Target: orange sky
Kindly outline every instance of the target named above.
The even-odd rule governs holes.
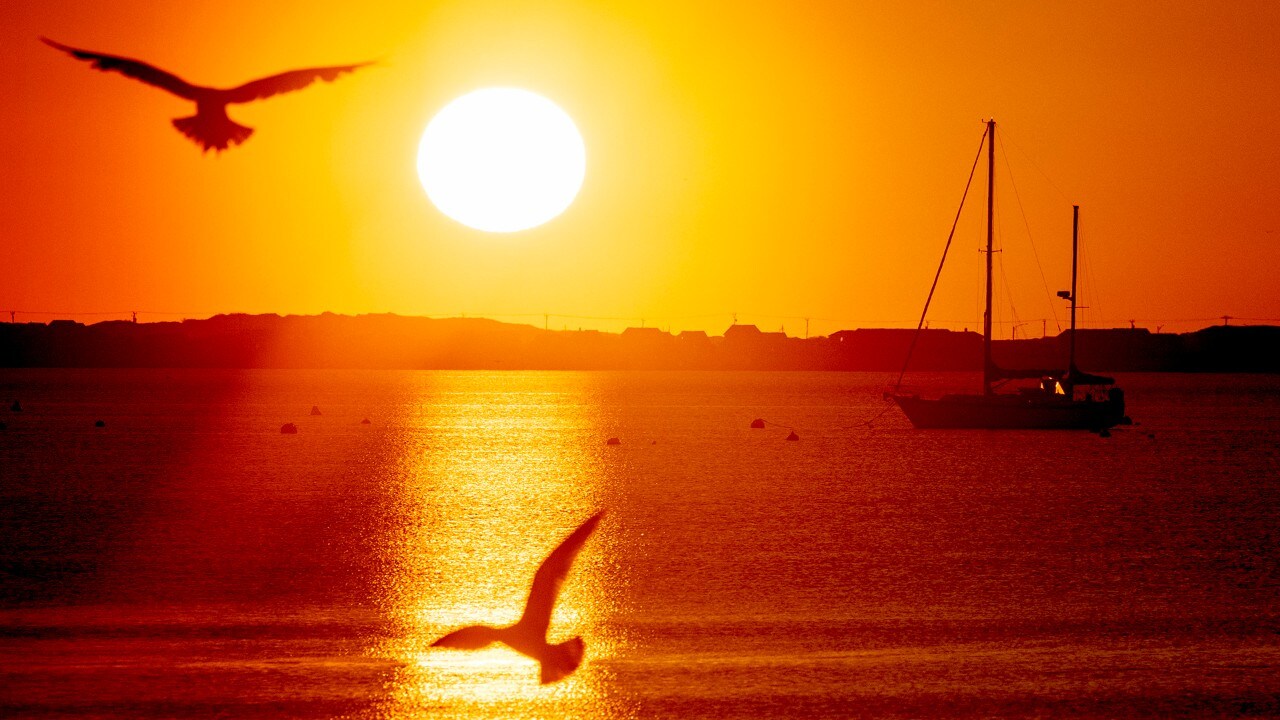
[[[987,116],[1000,122],[997,188],[1002,338],[1016,320],[1038,336],[1041,318],[1066,320],[1062,304],[1045,297],[1069,282],[1070,203],[1082,205],[1089,326],[1202,327],[1215,315],[1280,319],[1280,92],[1280,3],[968,2],[427,2],[219,2],[7,0],[0,41],[5,67],[0,115],[3,251],[0,307],[93,320],[136,308],[147,321],[235,312],[485,315],[538,324],[552,312],[552,327],[619,329],[631,323],[722,331],[736,311],[741,321],[802,335],[807,316],[816,335],[845,327],[915,325]],[[415,176],[421,130],[438,109],[469,90],[494,85],[525,87],[553,99],[577,121],[588,150],[587,179],[574,206],[544,227],[510,235],[490,235],[458,225],[432,207]],[[383,65],[297,93],[230,109],[233,118],[258,130],[243,147],[206,157],[168,124],[192,112],[190,104],[132,80],[97,72],[37,42],[40,35],[93,50],[145,59],[197,83],[227,86],[289,68],[380,59]],[[966,213],[932,315],[934,326],[978,326],[983,196],[979,186]]]

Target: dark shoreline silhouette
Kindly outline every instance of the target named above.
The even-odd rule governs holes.
[[[857,329],[805,340],[760,330],[752,325],[733,325],[720,337],[693,330],[673,335],[655,328],[629,328],[620,334],[595,331],[558,331],[476,318],[437,319],[383,314],[348,316],[326,313],[318,316],[220,315],[208,319],[153,323],[110,321],[87,325],[62,319],[47,323],[0,323],[0,367],[269,368],[771,370],[899,371],[913,332],[909,329]],[[1082,330],[1077,333],[1078,363],[1101,372],[1280,372],[1280,326],[1215,326],[1184,334],[1154,334],[1141,328]],[[910,369],[921,371],[981,371],[982,336],[968,331],[924,330],[914,353]],[[994,342],[994,359],[1005,368],[1054,368],[1064,363],[1069,332],[1052,337]]]

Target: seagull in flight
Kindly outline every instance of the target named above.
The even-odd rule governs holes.
[[[535,575],[523,615],[515,624],[498,628],[482,625],[469,626],[451,632],[432,643],[432,647],[467,649],[480,649],[498,641],[541,663],[540,680],[542,684],[552,683],[569,675],[580,665],[584,652],[584,643],[581,636],[553,645],[547,643],[547,633],[553,609],[561,587],[578,552],[592,533],[603,515],[603,510],[589,518],[563,541],[544,561]]]
[[[78,59],[90,62],[95,69],[115,72],[165,90],[184,99],[195,101],[197,110],[195,116],[173,119],[172,124],[184,135],[207,151],[211,149],[219,152],[244,142],[253,132],[252,128],[235,123],[226,115],[226,105],[233,103],[246,103],[305,88],[319,79],[331,82],[340,76],[373,63],[311,68],[289,71],[249,82],[230,89],[223,89],[193,85],[168,72],[137,60],[78,49],[41,37],[43,42]]]

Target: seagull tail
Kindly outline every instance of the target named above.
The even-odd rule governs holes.
[[[207,151],[211,149],[220,152],[245,141],[254,133],[253,129],[234,122],[223,113],[215,113],[197,112],[195,116],[173,119],[172,123],[178,131]]]
[[[584,643],[581,637],[575,637],[567,641],[554,645],[549,646],[548,650],[541,659],[541,668],[540,679],[542,684],[548,684],[559,680],[571,674],[581,663],[584,653]]]

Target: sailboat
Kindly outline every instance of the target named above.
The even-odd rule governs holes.
[[[1071,302],[1071,320],[1067,362],[1061,371],[1011,370],[999,367],[992,358],[992,273],[995,121],[990,119],[987,123],[988,178],[986,257],[986,285],[983,342],[983,385],[981,394],[951,394],[932,399],[899,392],[900,384],[890,396],[916,428],[1031,429],[1080,429],[1101,432],[1119,424],[1127,424],[1123,390],[1114,386],[1113,378],[1087,373],[1078,369],[1075,363],[1079,206],[1073,206],[1072,270],[1071,291],[1060,291],[1057,295]],[[1009,380],[1034,377],[1041,379],[1038,387],[1024,388],[1015,393],[997,393],[997,387]],[[1107,388],[1101,397],[1094,389]]]

